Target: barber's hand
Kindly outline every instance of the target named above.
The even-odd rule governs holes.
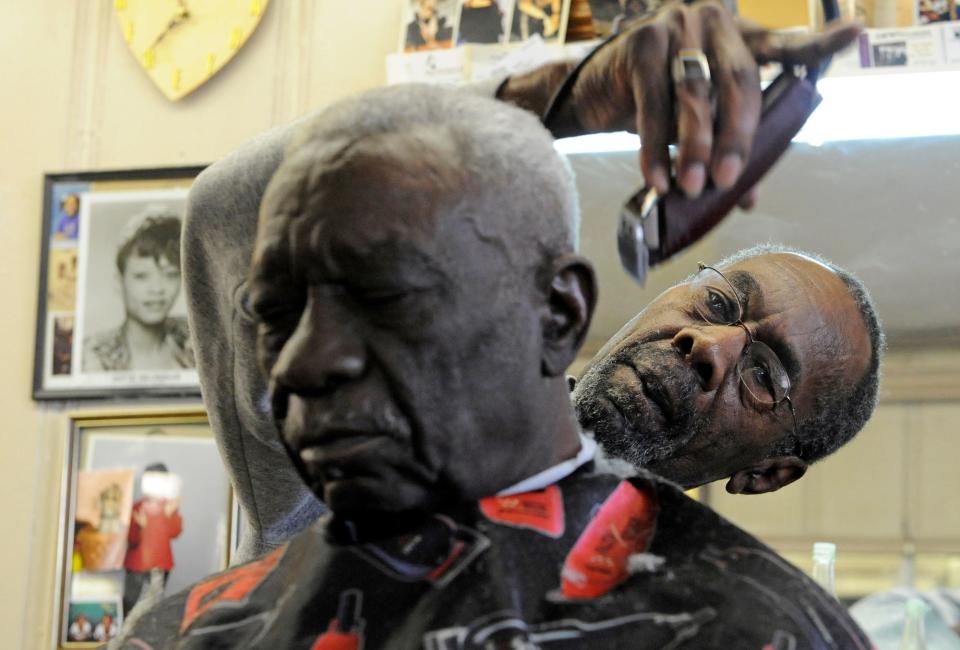
[[[705,0],[691,5],[669,4],[651,18],[638,23],[601,50],[585,65],[572,92],[572,112],[584,133],[624,130],[639,133],[642,143],[640,162],[646,182],[664,193],[670,188],[670,163],[668,144],[678,142],[677,170],[679,186],[690,196],[699,195],[710,177],[722,189],[735,183],[750,153],[761,110],[761,91],[758,65],[775,62],[791,65],[812,65],[852,44],[862,29],[856,24],[841,24],[816,35],[779,34],[735,17],[721,3]],[[712,81],[694,77],[676,83],[671,76],[672,57],[681,49],[702,50],[709,64]],[[714,110],[711,99],[712,92],[716,99]]]

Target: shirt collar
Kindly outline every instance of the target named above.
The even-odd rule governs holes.
[[[579,435],[581,444],[581,448],[575,457],[566,460],[542,471],[498,492],[496,496],[505,496],[530,492],[542,489],[563,479],[571,474],[580,467],[593,459],[596,454],[597,446],[596,441],[580,431]]]

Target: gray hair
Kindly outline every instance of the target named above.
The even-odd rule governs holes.
[[[508,255],[522,256],[536,263],[577,249],[579,226],[579,206],[571,167],[553,148],[553,138],[533,114],[502,102],[450,87],[411,84],[376,89],[338,102],[304,124],[287,148],[284,166],[301,156],[307,166],[319,160],[337,160],[362,141],[403,136],[410,147],[441,140],[450,146],[451,167],[458,167],[452,187],[449,176],[441,173],[430,181],[447,186],[460,200],[455,209],[472,221],[480,236],[519,242],[504,247]],[[301,187],[301,205],[283,208],[309,212],[308,188]],[[495,232],[488,227],[493,216],[499,216]]]
[[[744,260],[771,253],[793,253],[813,259],[834,271],[847,288],[857,306],[869,337],[871,356],[867,369],[859,381],[851,386],[846,385],[838,372],[825,376],[828,388],[816,395],[813,416],[798,420],[797,443],[794,447],[777,450],[776,455],[794,455],[809,463],[813,463],[833,453],[854,438],[870,418],[878,402],[881,362],[886,346],[885,337],[876,308],[865,285],[852,273],[816,254],[779,244],[767,243],[741,250],[719,262],[718,266],[729,266]]]

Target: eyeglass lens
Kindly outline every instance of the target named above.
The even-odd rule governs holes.
[[[750,340],[737,366],[741,381],[753,398],[766,405],[776,405],[788,396],[790,385],[789,377],[781,361],[769,346],[754,340],[744,325]],[[703,266],[697,276],[694,285],[696,292],[696,312],[710,324],[735,326],[742,325],[743,309],[734,286],[720,273],[714,269]]]

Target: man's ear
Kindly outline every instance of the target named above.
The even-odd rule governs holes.
[[[543,338],[542,373],[549,377],[562,376],[567,368],[574,360],[586,336],[596,304],[597,294],[596,278],[592,265],[584,258],[573,254],[563,256],[554,262],[553,271],[548,290],[542,321]]]
[[[801,478],[805,473],[808,467],[807,463],[801,459],[793,456],[770,458],[754,466],[740,470],[733,474],[726,485],[727,492],[733,494],[761,494],[775,491]]]

